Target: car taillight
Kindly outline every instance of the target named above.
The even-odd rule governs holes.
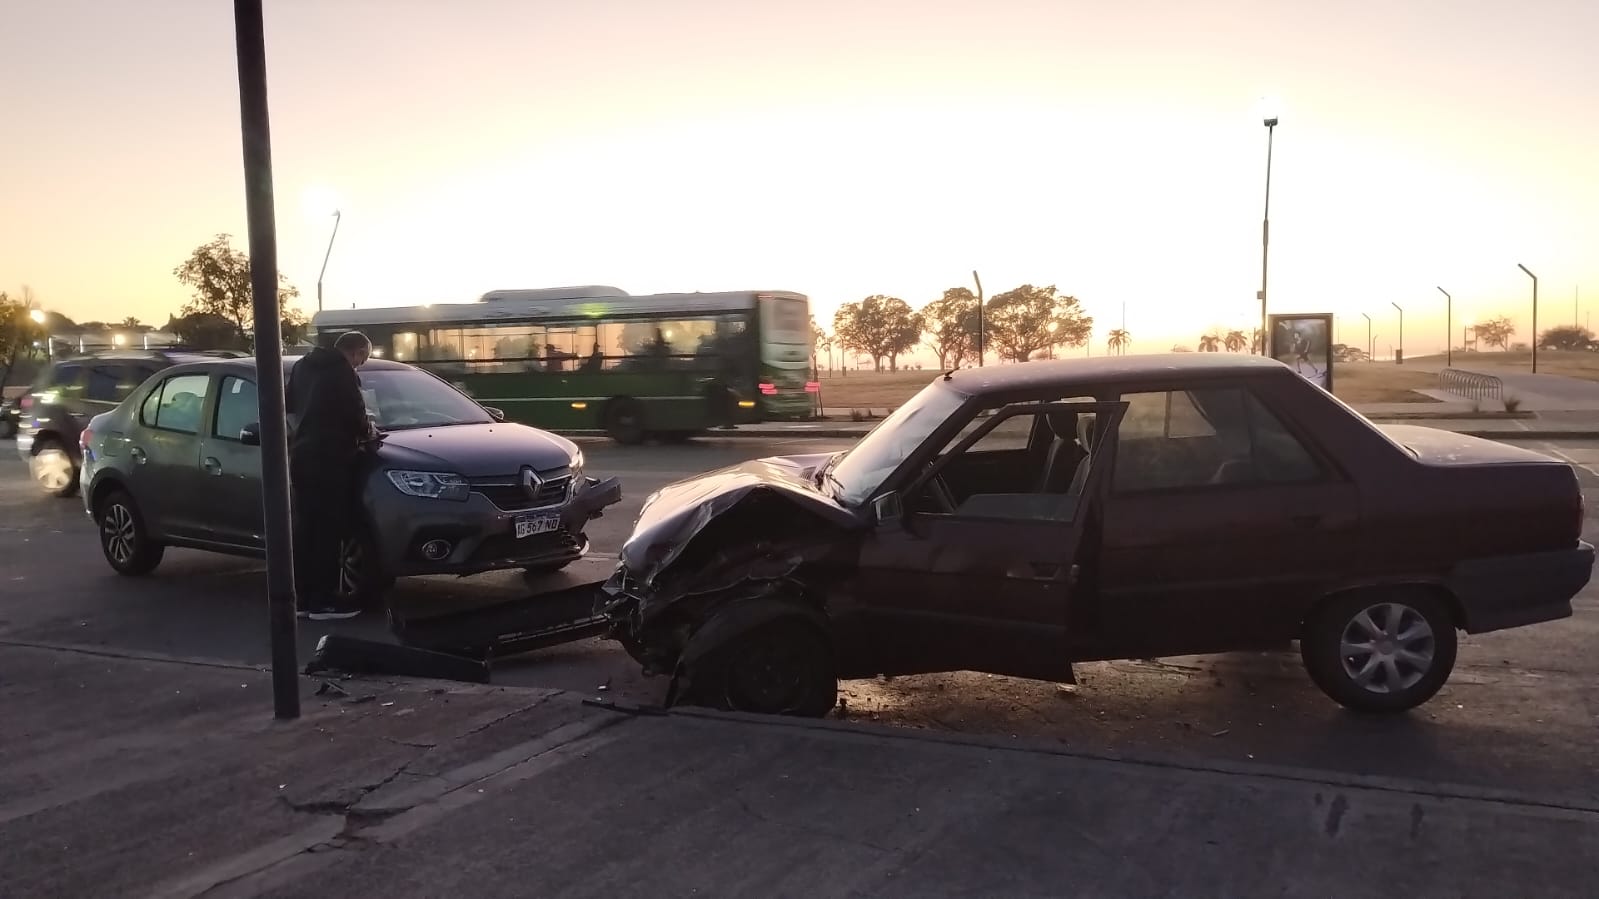
[[[80,433],[80,450],[87,451],[92,441],[93,433],[89,428],[84,428]]]
[[[23,395],[19,401],[19,409],[22,411],[27,411],[33,406],[33,398],[29,395]]]
[[[778,392],[775,384],[769,383],[759,383],[758,388],[761,394],[766,395],[774,395]]]

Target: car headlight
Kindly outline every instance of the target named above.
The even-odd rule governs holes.
[[[457,474],[434,472],[400,470],[386,472],[387,476],[396,489],[407,495],[418,497],[456,501],[465,501],[469,494],[469,487],[465,478]]]
[[[572,458],[569,466],[571,470],[574,481],[581,481],[585,463],[585,456],[580,448]]]

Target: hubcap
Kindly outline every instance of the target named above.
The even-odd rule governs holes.
[[[1387,694],[1411,688],[1431,670],[1436,650],[1435,634],[1423,615],[1403,603],[1379,603],[1362,610],[1347,623],[1340,641],[1340,654],[1345,673],[1355,684],[1372,693]]]
[[[59,491],[65,488],[72,482],[72,463],[66,453],[58,449],[45,449],[33,458],[35,478],[44,489],[51,491]]]
[[[115,563],[124,565],[130,563],[134,556],[134,548],[136,540],[136,530],[132,513],[122,504],[113,504],[106,511],[102,520],[102,532],[107,553]]]

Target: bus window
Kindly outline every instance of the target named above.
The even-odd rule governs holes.
[[[420,357],[419,350],[422,344],[418,333],[412,332],[398,332],[393,335],[393,359],[402,362],[416,362]]]

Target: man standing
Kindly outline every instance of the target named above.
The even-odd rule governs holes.
[[[358,496],[358,462],[363,443],[375,437],[356,371],[371,355],[371,342],[363,333],[352,331],[339,335],[332,349],[318,346],[293,365],[286,392],[286,406],[292,425],[289,446],[293,522],[295,582],[300,614],[313,620],[346,619],[361,613],[353,598],[340,595],[343,541],[351,534],[351,519]]]

